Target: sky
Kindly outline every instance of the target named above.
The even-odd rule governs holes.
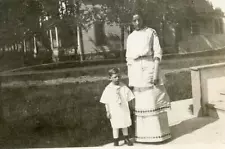
[[[213,4],[214,8],[218,7],[222,9],[223,12],[225,12],[225,0],[207,0]]]

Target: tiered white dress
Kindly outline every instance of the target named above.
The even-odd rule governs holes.
[[[168,122],[167,111],[170,107],[170,102],[169,97],[165,89],[164,84],[164,77],[159,69],[159,76],[160,78],[159,85],[155,86],[151,83],[151,78],[153,77],[154,69],[154,58],[158,57],[161,61],[162,55],[162,51],[159,42],[158,37],[155,30],[151,28],[146,28],[138,31],[134,31],[128,36],[127,43],[127,48],[126,57],[128,69],[129,86],[133,86],[134,88],[133,92],[135,96],[135,105],[134,109],[135,119],[135,138],[137,142],[160,142],[170,138],[171,137],[170,130]]]

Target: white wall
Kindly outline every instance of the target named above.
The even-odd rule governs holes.
[[[89,30],[86,32],[87,31],[83,31],[83,35],[84,47],[85,53],[91,53],[95,52],[95,49],[99,47],[97,47],[90,41],[92,40],[90,39],[95,40],[94,33],[94,28],[92,25]],[[110,32],[111,33],[118,35],[120,38],[120,30],[119,26],[114,24],[115,25],[109,26],[110,25],[105,25],[105,33],[107,36]],[[125,42],[127,38],[127,37],[126,33],[125,36]],[[106,49],[109,47],[105,46]]]

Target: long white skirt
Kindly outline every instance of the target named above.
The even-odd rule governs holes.
[[[160,142],[168,139],[171,138],[170,130],[168,122],[167,111],[170,107],[169,97],[163,85],[159,85],[161,86],[146,88],[134,88],[135,102],[134,115],[135,113],[135,140],[138,142]]]
[[[168,139],[171,138],[170,130],[168,122],[167,112],[164,112],[157,115],[149,116],[136,116],[136,120],[135,127],[136,128],[135,133],[135,140],[138,142],[160,142]]]

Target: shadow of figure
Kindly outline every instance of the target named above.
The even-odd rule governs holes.
[[[171,127],[171,131],[172,137],[170,141],[177,140],[175,139],[179,138],[184,135],[189,134],[199,129],[200,129],[205,126],[218,120],[213,118],[207,117],[196,117],[194,118],[183,121],[182,122]]]
[[[145,142],[141,143],[137,142],[138,144],[161,145],[169,143],[177,139],[178,138],[182,137],[184,135],[189,134],[197,130],[202,128],[207,125],[216,121],[218,120],[213,118],[207,117],[196,117],[191,119],[185,120],[177,124],[170,127],[171,131],[172,138],[171,136],[171,138],[161,142]]]

